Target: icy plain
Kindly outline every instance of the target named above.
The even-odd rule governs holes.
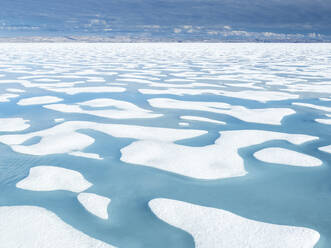
[[[331,143],[331,44],[80,44],[0,44],[0,248],[41,248],[94,247],[157,248],[281,247],[328,248],[331,243],[331,155],[330,151]]]

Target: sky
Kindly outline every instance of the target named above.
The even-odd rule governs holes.
[[[35,35],[49,35],[53,36],[70,35],[132,36],[147,37],[176,37],[180,39],[195,39],[214,38],[218,39],[273,38],[308,38],[315,39],[331,37],[331,0],[209,0],[1,0],[0,15],[0,36]]]

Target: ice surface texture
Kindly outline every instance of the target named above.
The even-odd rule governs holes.
[[[294,44],[0,44],[0,248],[18,248],[26,245],[30,248],[61,247],[147,247],[158,248],[181,247],[311,247],[328,248],[331,241],[330,196],[331,96],[331,44]]]

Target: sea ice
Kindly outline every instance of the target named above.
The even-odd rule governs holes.
[[[322,106],[313,104],[305,103],[297,102],[291,103],[294,105],[310,108],[311,108],[327,112],[331,112],[331,107]]]
[[[319,147],[318,149],[325,152],[330,153],[331,153],[331,145],[327,145],[329,146]]]
[[[189,110],[206,111],[216,113],[229,115],[244,121],[248,122],[252,122],[266,124],[280,125],[281,121],[284,117],[295,113],[295,111],[291,109],[287,108],[272,108],[250,109],[246,108],[242,106],[233,106],[229,104],[221,102],[206,102],[188,101],[184,101],[166,98],[153,98],[148,100],[149,104],[154,107],[161,108]]]
[[[19,102],[17,104],[22,106],[31,105],[39,105],[53,103],[58,102],[63,100],[63,99],[58,97],[52,96],[37,96],[39,97],[35,97],[20,99]]]
[[[63,88],[55,87],[44,87],[44,89],[46,89],[50,91],[64,93],[71,95],[73,95],[83,93],[104,93],[106,92],[111,93],[122,92],[126,91],[126,89],[121,87],[115,87],[107,86],[109,87],[101,86],[99,87],[61,87]]]
[[[248,219],[225,210],[202,206],[175,200],[159,198],[150,201],[149,205],[154,214],[159,218],[167,223],[190,233],[194,239],[196,248],[245,248],[249,247],[260,248],[292,248],[296,247],[305,248],[313,248],[318,241],[320,237],[318,232],[310,228],[271,224]]]
[[[108,98],[99,98],[101,99],[96,99],[80,103],[76,105],[62,104],[57,104],[45,105],[44,108],[50,109],[61,112],[68,113],[75,113],[88,114],[106,118],[122,119],[135,118],[154,118],[162,116],[161,114],[155,114],[151,111],[143,109],[129,102],[116,100]],[[111,109],[101,109],[85,110],[80,106],[87,106],[97,108],[103,107],[108,107]]]
[[[231,91],[221,91],[221,94],[225,96],[238,98],[262,102],[275,101],[287,100],[291,99],[295,99],[299,98],[299,95],[290,94],[285,92],[277,91],[269,91],[247,90],[245,91],[235,91],[237,92]]]
[[[30,126],[28,123],[29,121],[22,118],[0,118],[0,132],[8,132],[21,131],[26,129],[30,127]]]
[[[203,122],[207,122],[219,124],[223,125],[227,124],[225,122],[212,119],[204,117],[194,116],[180,116],[181,119],[188,120],[199,121]]]
[[[15,88],[9,88],[7,89],[6,90],[6,91],[14,93],[23,93],[26,91],[21,89]]]
[[[173,142],[178,140],[196,137],[208,132],[203,130],[177,129],[150,127],[115,124],[105,124],[92,122],[74,121],[69,122],[65,122],[51,128],[35,132],[25,134],[5,135],[0,136],[0,142],[11,146],[14,151],[26,154],[35,155],[44,155],[75,152],[81,151],[90,145],[94,143],[94,139],[88,135],[76,132],[78,129],[90,129],[104,133],[119,138],[130,138],[142,140],[154,140],[166,142]],[[32,145],[23,145],[21,144],[33,137],[41,137],[40,142]]]
[[[37,166],[31,168],[28,176],[16,184],[16,187],[21,188],[26,190],[41,191],[66,190],[74,192],[79,192],[83,191],[93,185],[85,179],[79,172],[72,170],[64,168],[53,166]]]
[[[77,197],[79,201],[84,207],[86,210],[99,217],[100,218],[104,219],[108,219],[108,212],[107,210],[109,205],[111,201],[111,199],[92,193],[80,193]]]
[[[78,151],[69,153],[71,155],[81,157],[89,158],[94,159],[103,160],[103,158],[101,158],[99,154],[92,153],[88,153]]]
[[[290,150],[282,148],[274,147],[269,147],[271,148],[266,148],[261,150],[254,153],[254,157],[262,161],[272,163],[282,164],[294,166],[300,166],[307,167],[318,166],[322,165],[322,161],[314,157],[305,154]]]
[[[115,248],[115,247],[93,238],[74,228],[66,223],[52,212],[44,208],[33,206],[6,206],[4,207],[0,207],[0,247],[5,248],[93,248]]]
[[[16,94],[7,93],[5,94],[0,94],[0,102],[9,102],[11,98],[15,98],[20,96]]]
[[[331,120],[331,115],[327,115],[325,116],[330,117],[329,119],[315,119],[315,121],[322,124],[331,125]]]
[[[317,139],[317,137],[299,134],[291,134],[258,130],[238,130],[234,131],[220,131],[221,137],[216,140],[215,144],[201,147],[194,147],[181,145],[168,142],[164,142],[147,140],[136,141],[121,149],[121,160],[125,162],[140,165],[148,166],[199,179],[215,179],[239,176],[243,176],[247,173],[244,167],[244,162],[238,153],[238,149],[272,140],[286,140],[294,144],[301,144],[305,142]],[[141,151],[149,151],[149,153]]]

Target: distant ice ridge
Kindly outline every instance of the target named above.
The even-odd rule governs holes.
[[[79,172],[72,170],[54,166],[37,166],[31,168],[28,176],[16,184],[17,187],[28,190],[39,191],[67,190],[74,192],[79,192],[83,191],[93,185],[85,179]]]
[[[128,146],[121,149],[121,160],[125,162],[140,165],[148,166],[199,179],[215,179],[239,176],[243,176],[247,173],[244,167],[244,161],[238,153],[239,149],[272,140],[285,140],[294,144],[298,145],[308,141],[319,139],[313,136],[298,134],[291,134],[258,130],[237,130],[235,131],[220,131],[221,137],[216,140],[215,144],[201,147],[195,147],[180,145],[168,142],[154,141],[148,140],[136,141]],[[310,158],[308,165],[316,165],[316,159]],[[295,154],[294,158],[301,162],[302,157]],[[293,158],[293,153],[284,153],[288,157]],[[276,154],[268,154],[273,157]],[[271,159],[278,161],[276,157]],[[307,155],[303,154],[305,160]]]
[[[0,247],[5,248],[76,248],[116,248],[113,246],[105,243],[89,236],[67,224],[53,213],[50,211],[40,207],[32,206],[13,206],[9,207],[0,207]]]
[[[194,239],[196,248],[245,248],[249,247],[260,248],[292,248],[296,247],[305,248],[313,248],[320,238],[320,234],[316,231],[312,229],[303,227],[289,226],[272,224],[251,220],[221,209],[201,206],[175,200],[158,198],[150,201],[149,205],[154,214],[162,220],[191,234]]]

